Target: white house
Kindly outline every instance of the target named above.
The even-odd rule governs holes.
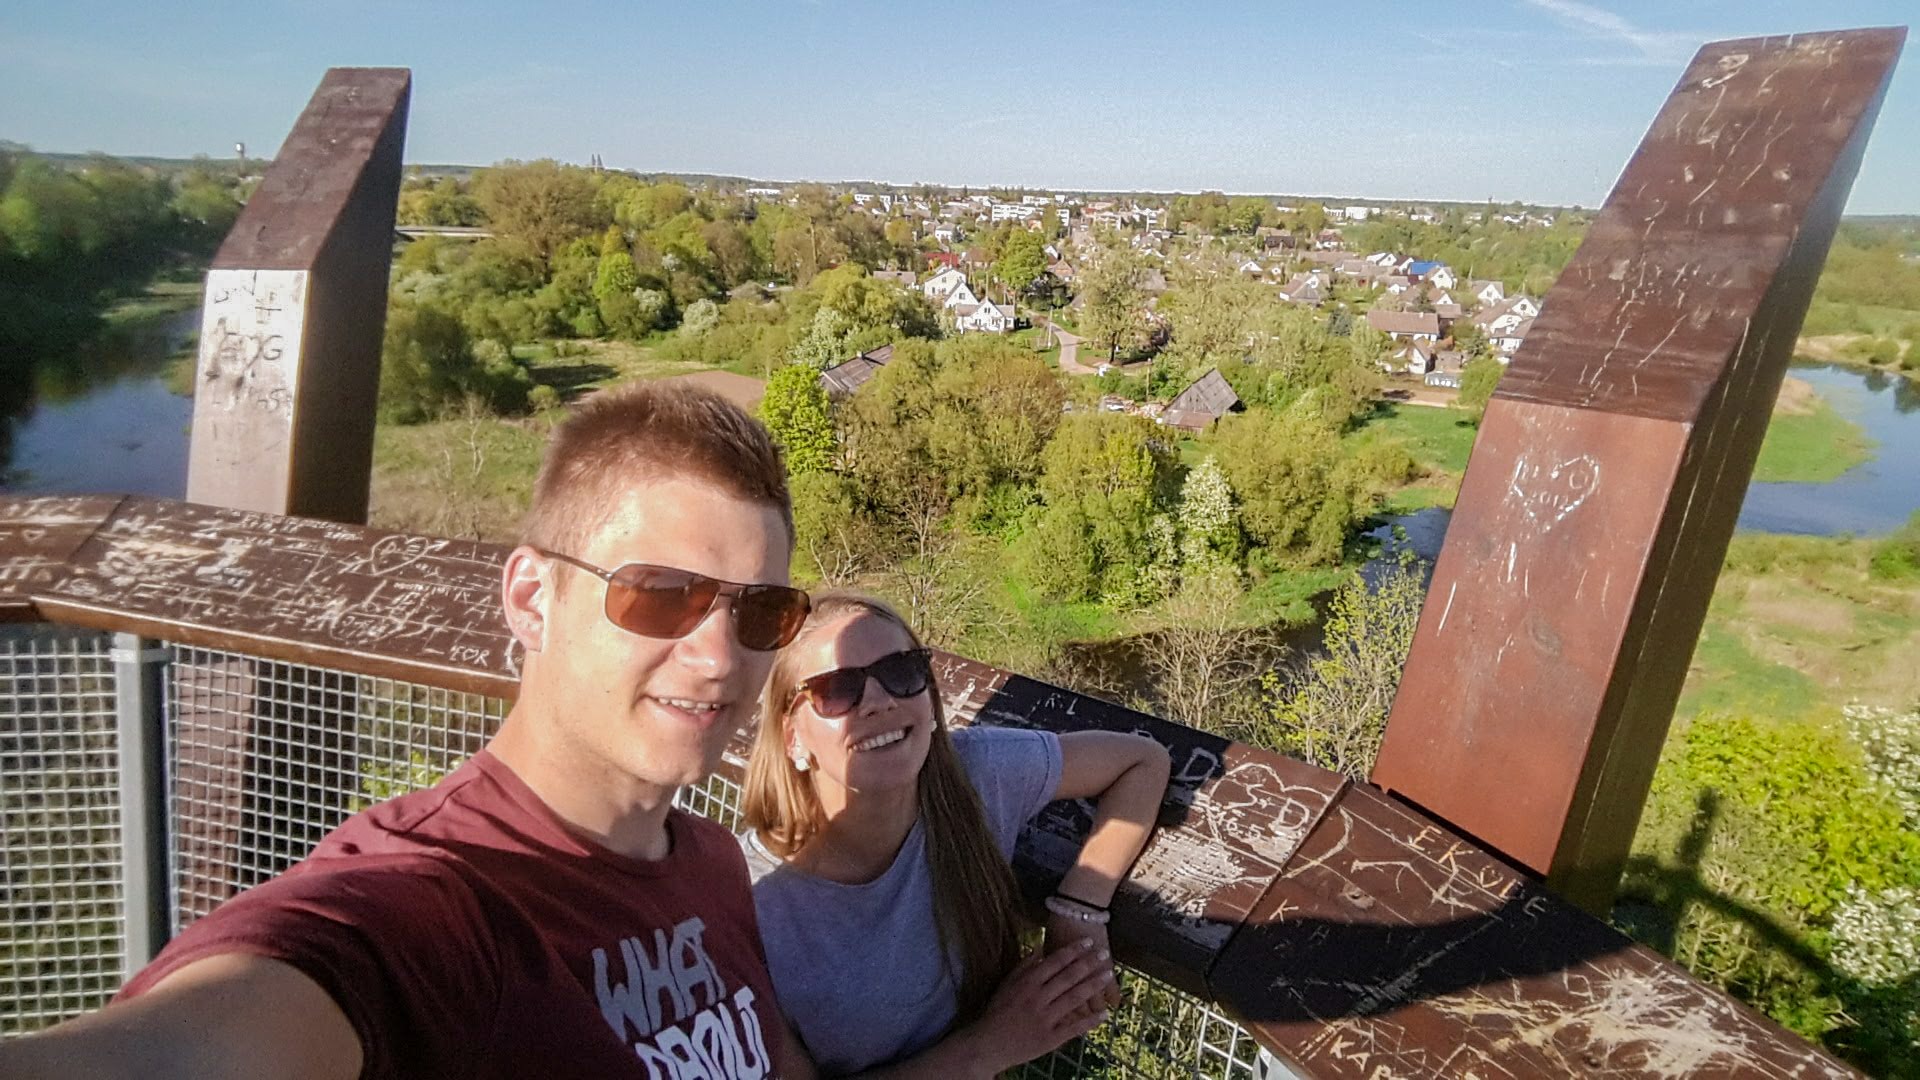
[[[937,303],[944,303],[956,289],[966,289],[967,283],[965,275],[956,268],[946,267],[925,282],[921,283],[919,287],[922,293],[929,299]]]
[[[1381,361],[1382,367],[1390,371],[1398,368],[1412,374],[1424,376],[1433,369],[1436,349],[1434,343],[1416,340],[1393,353],[1390,361]]]
[[[1013,329],[1015,319],[1013,306],[988,303],[955,306],[955,329],[960,332],[1008,333]]]
[[[1505,364],[1520,346],[1531,329],[1534,319],[1526,318],[1509,325],[1503,324],[1499,330],[1487,332],[1488,342],[1498,350],[1498,358]]]
[[[962,280],[958,286],[951,290],[946,296],[942,306],[949,310],[974,307],[980,304],[980,299],[971,289],[969,284]]]
[[[1483,306],[1500,303],[1505,299],[1504,287],[1502,283],[1497,281],[1478,281],[1470,283],[1469,288],[1473,290],[1472,295],[1477,305]]]
[[[1376,307],[1366,313],[1366,322],[1375,329],[1387,334],[1395,340],[1431,343],[1437,341],[1439,334],[1438,318],[1433,312],[1412,312],[1386,311]]]

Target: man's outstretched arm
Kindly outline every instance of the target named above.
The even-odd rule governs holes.
[[[16,1080],[48,1078],[235,1078],[269,1076],[314,1080],[352,1080],[361,1074],[363,1052],[360,1040],[342,1010],[319,984],[287,963],[242,953],[224,953],[189,963],[137,998],[112,1005],[33,1036],[0,1043],[0,1077]]]

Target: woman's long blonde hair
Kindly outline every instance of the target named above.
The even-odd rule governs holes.
[[[1019,956],[1017,891],[1012,872],[993,839],[980,798],[967,777],[948,732],[937,682],[927,688],[934,723],[929,753],[918,780],[918,810],[930,867],[935,921],[944,959],[959,968],[954,973],[959,1007],[955,1025],[975,1019]],[[922,644],[904,619],[884,602],[854,593],[832,592],[814,596],[811,613],[797,636],[776,656],[764,694],[760,724],[747,770],[743,794],[743,817],[771,851],[790,858],[825,827],[824,814],[811,780],[795,768],[788,754],[786,716],[797,689],[800,645],[821,629],[851,617],[876,617],[898,625],[917,649]]]

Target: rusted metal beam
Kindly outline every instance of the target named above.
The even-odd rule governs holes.
[[[499,573],[508,547],[472,541],[435,539],[366,527],[128,496],[74,544],[58,574],[28,590],[41,617],[74,625],[117,629],[152,637],[506,697],[518,687],[511,639],[499,610]],[[6,520],[9,503],[0,499],[0,523]]]
[[[32,601],[33,592],[45,588],[65,572],[67,561],[106,519],[121,500],[114,496],[52,496],[0,499],[0,622],[31,621],[39,618]]]
[[[1596,913],[1609,908],[1772,408],[1816,280],[1905,35],[1896,28],[1726,41],[1705,46],[1690,64],[1562,276],[1486,411],[1372,779],[1547,879],[1553,888]]]
[[[194,502],[352,522],[366,520],[386,296],[411,78],[405,69],[338,68],[329,70],[217,254],[208,275],[197,371],[187,496]]]
[[[1145,732],[1171,748],[1176,768],[1157,831],[1115,898],[1114,945],[1122,960],[1179,988],[1224,1003],[1270,1049],[1312,1077],[1446,1074],[1495,1076],[1846,1075],[1844,1068],[1588,916],[1443,826],[1373,788],[1297,761],[943,653],[936,666],[955,723]],[[41,617],[297,663],[323,664],[461,690],[508,696],[515,678],[498,601],[498,566],[507,548],[148,499],[123,499],[26,593]],[[198,730],[198,755],[176,761],[178,797],[193,803],[195,830],[181,840],[183,919],[201,915],[232,890],[230,837],[254,833],[235,794],[256,791],[264,771],[237,738],[222,744]],[[1022,837],[1015,868],[1030,891],[1042,894],[1065,869],[1091,822],[1086,806],[1056,803]],[[178,694],[214,713],[244,710],[253,675],[201,664]],[[282,748],[334,737],[328,718],[313,717],[274,736]],[[0,528],[0,567],[34,555],[30,540]],[[30,518],[43,500],[0,500],[0,522]],[[299,856],[273,848],[258,870]]]

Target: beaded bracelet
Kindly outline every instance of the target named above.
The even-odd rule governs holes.
[[[1109,911],[1055,893],[1045,900],[1046,910],[1055,915],[1097,925],[1104,925],[1109,923],[1111,916]]]

